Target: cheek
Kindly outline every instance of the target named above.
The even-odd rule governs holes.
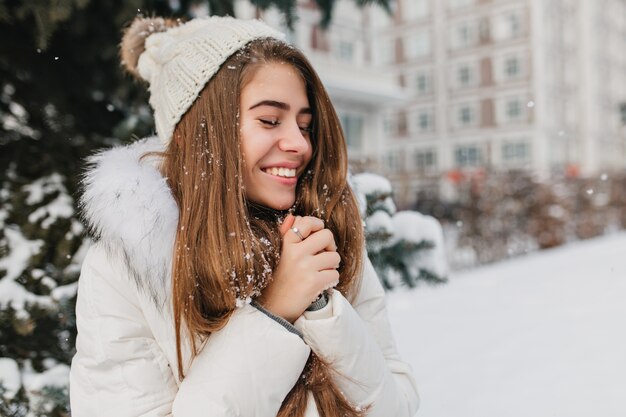
[[[309,148],[307,152],[304,157],[305,163],[305,165],[309,163],[311,161],[313,154],[313,145],[310,139],[308,142]]]
[[[260,169],[260,164],[271,150],[271,137],[268,137],[268,132],[261,129],[243,125],[240,131],[240,144],[244,166],[243,170],[245,184],[246,182],[249,186],[250,181],[254,181],[256,170]]]
[[[259,152],[255,149],[258,147],[258,140],[255,140],[255,136],[254,133],[250,127],[244,125],[240,130],[240,145],[243,159],[245,164],[246,170],[252,169],[255,163],[255,155]]]

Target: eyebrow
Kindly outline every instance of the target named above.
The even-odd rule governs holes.
[[[255,104],[250,107],[249,110],[262,106],[269,106],[278,108],[282,110],[290,110],[290,106],[286,103],[273,100],[263,100]],[[298,113],[301,114],[312,114],[312,110],[308,107],[306,107],[301,109]]]

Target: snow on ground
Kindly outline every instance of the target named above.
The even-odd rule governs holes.
[[[449,284],[433,287],[422,286],[412,291],[397,291],[388,295],[389,315],[401,356],[411,364],[415,373],[422,402],[417,417],[591,417],[626,417],[626,233],[622,233],[537,253],[492,265],[452,274]]]

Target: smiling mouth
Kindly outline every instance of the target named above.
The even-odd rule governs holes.
[[[263,170],[266,173],[272,175],[281,177],[290,178],[296,177],[296,169],[294,168],[273,167],[271,168],[267,168]]]

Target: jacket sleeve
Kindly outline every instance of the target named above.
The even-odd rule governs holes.
[[[181,385],[173,406],[174,415],[184,417],[230,416],[253,417],[276,416],[283,401],[300,376],[310,353],[310,349],[299,336],[286,330],[282,325],[254,307],[247,305],[233,313],[226,327],[210,336],[206,345],[194,360],[190,369]]]
[[[328,305],[321,310],[305,313],[295,322],[295,326],[303,333],[305,340],[317,354],[329,361],[337,373],[337,382],[341,390],[352,403],[362,407],[371,405],[368,417],[382,417],[386,416],[409,417],[415,414],[419,405],[419,399],[411,367],[401,360],[397,352],[387,316],[384,291],[374,269],[366,255],[364,255],[364,270],[360,290],[352,306],[339,291],[332,291]]]
[[[147,319],[146,295],[141,293],[119,260],[109,254],[100,245],[94,245],[85,259],[81,273],[77,306],[77,352],[72,362],[70,377],[70,393],[72,416],[155,416],[207,416],[216,417],[276,415],[284,398],[298,379],[311,350],[298,335],[289,332],[279,324],[249,304],[235,310],[225,327],[211,336],[188,368],[185,378],[179,387],[175,374],[176,364],[169,361],[160,343],[172,345],[176,341],[155,339],[154,330]],[[173,326],[171,319],[165,319],[163,326]]]
[[[158,417],[171,415],[171,405],[177,390],[177,384],[165,356],[155,340],[140,307],[139,295],[134,283],[121,266],[99,243],[89,249],[82,266],[76,308],[76,317],[78,332],[76,344],[76,353],[72,361],[70,376],[70,398],[72,417],[119,416],[125,417],[142,416]]]

